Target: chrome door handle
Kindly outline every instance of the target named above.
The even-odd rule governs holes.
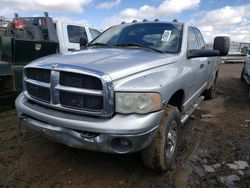
[[[200,66],[201,69],[205,67],[204,66],[206,65],[202,64]]]

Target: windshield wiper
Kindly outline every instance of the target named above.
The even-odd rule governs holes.
[[[129,43],[125,44],[118,44],[113,46],[120,47],[132,47],[133,46],[143,48],[149,49],[160,53],[165,53],[163,51],[153,48],[149,46],[143,45],[136,43]]]
[[[97,46],[109,47],[113,47],[111,45],[103,43],[97,43],[99,42],[95,43],[92,43],[86,46],[86,47]]]

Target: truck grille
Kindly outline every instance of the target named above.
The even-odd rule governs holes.
[[[97,78],[92,76],[84,75],[73,73],[65,72],[61,72],[60,75],[60,85],[68,86],[70,87],[83,88],[87,89],[102,90],[102,84],[101,80]]]
[[[94,115],[105,116],[110,115],[113,111],[113,104],[109,98],[113,96],[109,89],[108,84],[107,84],[97,76],[90,75],[70,72],[44,69],[34,68],[25,68],[24,83],[24,92],[29,99],[35,102],[49,106],[53,108],[80,113]]]
[[[79,94],[67,92],[62,91],[61,93],[60,91],[60,97],[61,105],[67,107],[82,109],[95,110],[102,110],[103,106],[103,97],[97,96],[93,96],[89,95]]]
[[[26,72],[25,70],[27,78],[43,82],[48,83],[50,83],[51,75],[50,70],[43,69],[31,68],[30,69],[26,69]]]
[[[49,103],[50,101],[50,90],[47,88],[42,87],[29,83],[26,84],[27,91],[31,96],[39,100]]]

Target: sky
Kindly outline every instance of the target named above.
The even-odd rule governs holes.
[[[42,16],[44,11],[46,11],[55,19],[62,19],[75,20],[99,29],[105,29],[113,25],[119,24],[123,21],[130,22],[135,19],[139,21],[145,19],[150,20],[154,20],[157,18],[162,21],[170,21],[174,19],[177,19],[182,22],[188,22],[198,27],[203,34],[206,41],[211,42],[215,36],[222,35],[230,36],[231,41],[242,42],[250,42],[250,0],[102,0],[35,0],[0,0],[0,6],[1,8],[0,15],[11,19],[16,11],[21,16]]]

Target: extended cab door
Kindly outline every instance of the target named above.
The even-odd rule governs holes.
[[[65,52],[68,51],[68,52],[78,50],[80,49],[80,43],[79,45],[80,39],[82,37],[86,38],[89,43],[87,32],[86,33],[86,28],[84,26],[75,24],[69,24],[65,22],[66,23],[62,23],[63,36],[64,40],[63,42],[64,46]]]
[[[189,83],[189,95],[190,101],[195,101],[196,98],[200,96],[200,95],[204,90],[206,88],[208,75],[208,58],[206,57],[199,57],[197,58],[192,58],[188,59],[188,63],[192,71],[191,75],[191,83]],[[205,44],[202,40],[198,43],[200,37],[200,39],[202,38],[203,40],[202,36],[197,35],[199,32],[199,30],[195,28],[189,26],[188,31],[188,50],[198,49],[202,49],[206,48]]]

